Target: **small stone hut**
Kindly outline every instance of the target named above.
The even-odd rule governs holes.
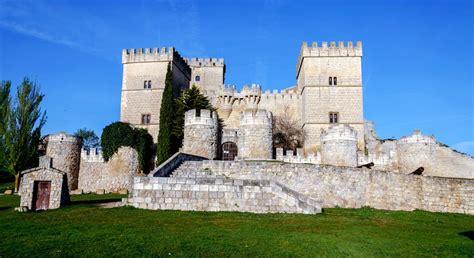
[[[52,168],[52,158],[47,156],[40,157],[39,167],[26,170],[21,172],[22,178],[20,189],[20,194],[21,198],[20,205],[20,210],[40,210],[55,209],[69,202],[69,194],[67,173],[58,169]]]

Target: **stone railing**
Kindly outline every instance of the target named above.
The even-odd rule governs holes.
[[[189,154],[181,152],[177,152],[167,160],[155,169],[150,173],[149,173],[148,177],[169,177],[173,171],[179,167],[184,161],[198,161],[207,160],[207,158]]]

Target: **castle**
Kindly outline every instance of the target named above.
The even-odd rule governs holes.
[[[360,150],[364,150],[364,126],[361,63],[362,53],[362,43],[339,42],[336,46],[336,42],[323,42],[321,46],[314,42],[310,47],[305,42],[301,47],[296,66],[296,85],[281,91],[263,92],[260,85],[256,84],[245,85],[239,93],[235,86],[225,84],[225,76],[226,66],[223,58],[183,58],[174,48],[126,50],[122,52],[123,76],[121,111],[121,121],[130,123],[136,126],[146,128],[156,141],[159,128],[159,115],[161,100],[168,63],[172,64],[173,85],[175,93],[192,85],[197,85],[217,109],[219,117],[224,120],[224,127],[222,143],[235,143],[238,147],[238,137],[231,137],[238,134],[242,113],[249,111],[265,110],[275,117],[287,111],[305,132],[305,139],[303,148],[305,153],[314,153],[320,148],[320,135],[322,130],[326,130],[332,125],[342,124],[351,126],[357,133],[357,143]],[[266,154],[254,158],[268,158]]]
[[[320,45],[302,43],[296,66],[296,85],[281,91],[263,92],[258,84],[245,85],[239,93],[234,85],[225,85],[225,64],[223,58],[183,58],[174,48],[126,50],[122,52],[123,74],[120,120],[145,129],[156,139],[158,135],[160,107],[168,64],[171,64],[173,91],[175,95],[194,84],[206,95],[217,110],[190,110],[185,113],[183,146],[181,150],[147,175],[139,174],[138,153],[130,147],[122,147],[106,163],[98,150],[81,150],[81,140],[64,132],[47,136],[46,155],[52,158],[44,167],[25,172],[27,179],[23,183],[22,207],[32,208],[31,198],[35,179],[55,176],[58,183],[65,174],[68,188],[72,193],[93,192],[129,192],[129,197],[122,202],[137,208],[220,211],[320,213],[322,208],[329,207],[357,208],[366,206],[394,210],[423,210],[474,214],[474,158],[456,151],[417,130],[413,134],[397,139],[379,139],[372,122],[364,120],[361,69],[362,43],[324,42]],[[286,150],[273,146],[272,132],[275,119],[284,115],[292,117],[296,126],[305,132],[304,144],[295,150]],[[55,193],[55,208],[60,202],[60,190]],[[219,126],[218,119],[223,119],[224,127]]]

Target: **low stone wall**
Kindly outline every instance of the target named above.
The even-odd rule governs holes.
[[[202,211],[238,211],[243,212],[266,213],[284,212],[295,213],[303,213],[312,214],[321,212],[320,205],[315,201],[290,189],[284,185],[267,180],[244,180],[219,178],[215,177],[181,177],[177,178],[157,177],[135,177],[131,198],[128,199],[128,203],[135,207],[154,210],[161,209],[187,210]]]
[[[294,190],[321,203],[323,207],[333,207],[356,208],[367,206],[375,208],[393,210],[411,210],[418,209],[430,211],[474,214],[474,180],[410,175],[378,171],[362,168],[349,168],[308,164],[294,164],[275,162],[248,162],[203,161],[201,162],[187,162],[182,165],[182,169],[188,168],[187,176],[192,176],[192,168],[198,173],[204,171],[208,174],[237,179],[266,180],[282,183]]]
[[[181,152],[177,152],[162,164],[151,172],[149,174],[150,177],[167,177],[180,165],[185,161],[199,161],[206,160],[207,158],[194,155]]]
[[[111,157],[108,162],[87,162],[85,159],[81,160],[80,168],[78,189],[81,189],[84,193],[91,192],[101,191],[110,192],[118,192],[126,189],[130,191],[132,184],[133,176],[137,175],[139,171],[138,154],[133,148],[127,147],[121,147],[116,154]]]

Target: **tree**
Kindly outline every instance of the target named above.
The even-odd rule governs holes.
[[[95,133],[93,130],[90,130],[86,128],[85,128],[77,130],[74,134],[77,137],[81,137],[83,140],[83,148],[87,150],[98,147],[99,145],[99,138]]]
[[[40,92],[38,86],[27,78],[24,78],[22,84],[18,87],[16,97],[13,102],[9,101],[10,89],[10,82],[2,82],[0,88],[2,104],[0,104],[2,111],[2,117],[0,118],[4,124],[0,130],[1,136],[0,162],[2,169],[15,176],[15,190],[18,191],[20,176],[20,172],[26,169],[34,167],[38,164],[38,147],[41,135],[41,130],[46,122],[46,113],[41,110],[40,105],[44,96]]]
[[[173,146],[172,148],[173,141],[171,132],[172,128],[173,120],[176,116],[173,107],[173,89],[172,80],[171,65],[169,62],[166,75],[164,93],[163,91],[161,106],[160,110],[159,131],[157,147],[157,165],[161,164],[169,158],[173,154],[172,152]]]
[[[184,130],[183,132],[184,124],[184,116],[186,111],[194,109],[206,109],[215,111],[208,98],[202,94],[197,86],[192,85],[192,87],[181,92],[180,96],[176,99],[174,104],[176,113],[175,119],[173,125],[172,136],[177,144],[173,144],[176,149],[173,149],[173,152],[177,152],[182,143],[184,136]]]
[[[282,148],[286,150],[295,150],[303,146],[304,138],[304,133],[303,129],[299,125],[299,121],[293,118],[289,106],[285,105],[283,113],[280,115],[275,117],[273,121],[273,146],[277,148]]]
[[[6,152],[4,151],[5,145],[5,133],[7,129],[10,107],[11,100],[10,95],[11,81],[3,81],[0,85],[0,174],[9,174],[6,168],[5,160],[5,156]]]

